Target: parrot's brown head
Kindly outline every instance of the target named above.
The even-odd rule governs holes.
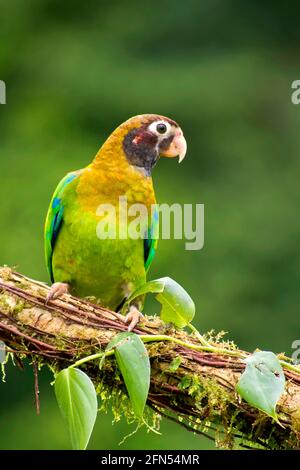
[[[119,126],[112,134],[104,146],[102,150],[115,149],[114,154],[117,158],[116,151],[117,146],[125,157],[129,165],[141,170],[149,177],[152,169],[160,157],[178,157],[180,162],[184,159],[187,149],[187,145],[181,129],[176,122],[164,116],[152,114],[134,116]]]
[[[123,147],[126,157],[131,165],[144,169],[146,173],[150,175],[152,169],[160,157],[179,157],[180,162],[184,159],[187,149],[187,145],[181,129],[176,122],[164,116],[151,114],[147,114],[134,117],[125,122],[122,126],[127,130],[123,140]]]

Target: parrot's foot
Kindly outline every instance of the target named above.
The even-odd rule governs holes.
[[[130,323],[128,327],[128,330],[129,332],[133,330],[139,322],[140,320],[143,316],[141,312],[134,306],[131,306],[128,313],[125,318],[124,322],[126,323]]]
[[[51,288],[46,298],[46,304],[53,300],[54,300],[60,297],[65,294],[69,293],[69,285],[65,283],[61,283],[57,282],[59,283],[54,283],[51,287]]]

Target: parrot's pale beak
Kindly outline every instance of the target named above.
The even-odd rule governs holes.
[[[163,157],[167,157],[171,158],[175,157],[179,157],[179,164],[184,159],[186,154],[187,148],[187,144],[185,139],[181,130],[178,130],[173,140],[168,149],[164,151],[161,155]]]

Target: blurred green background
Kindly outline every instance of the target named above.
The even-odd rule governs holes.
[[[239,347],[251,350],[257,347],[291,354],[291,341],[299,338],[300,266],[299,182],[300,178],[300,107],[291,104],[291,82],[300,78],[298,49],[300,34],[297,3],[223,0],[163,0],[142,3],[129,0],[104,1],[94,0],[63,2],[56,0],[0,0],[0,79],[7,83],[7,105],[0,107],[0,264],[7,264],[34,278],[47,280],[43,251],[43,223],[50,197],[57,183],[66,172],[87,165],[104,140],[117,125],[132,115],[152,112],[167,115],[181,124],[188,142],[188,156],[180,167],[167,159],[159,163],[154,172],[155,186],[159,202],[205,203],[205,248],[200,251],[185,251],[183,241],[161,241],[156,259],[150,274],[152,278],[169,275],[185,286],[195,300],[197,307],[196,326],[202,330],[226,330]],[[43,371],[41,378],[41,417],[36,417],[33,402],[33,375],[30,366],[23,372],[9,366],[6,384],[0,384],[0,449],[68,449],[69,442],[55,402],[50,373]],[[161,437],[142,431],[127,441],[120,449],[170,449],[211,448],[209,441],[197,438],[174,425],[163,422]],[[112,426],[110,416],[100,416],[90,446],[95,449],[113,449],[132,428],[123,422]]]

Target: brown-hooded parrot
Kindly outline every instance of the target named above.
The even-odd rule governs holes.
[[[181,129],[175,121],[163,116],[152,114],[134,116],[117,127],[101,147],[91,164],[83,169],[71,172],[62,179],[54,193],[47,215],[45,227],[45,251],[48,271],[53,284],[46,301],[52,301],[67,292],[79,297],[96,297],[102,306],[118,311],[125,300],[131,293],[146,281],[146,274],[155,254],[157,239],[153,234],[157,233],[158,215],[154,208],[156,203],[152,178],[152,171],[160,157],[179,157],[180,162],[186,154],[186,142]],[[126,198],[128,209],[134,204],[141,204],[149,211],[140,221],[140,230],[145,232],[140,238],[128,236],[128,228],[121,225],[125,223],[120,216],[120,198]],[[115,236],[101,236],[101,222],[107,214],[98,208],[111,207],[115,209]],[[130,332],[139,321],[144,298],[138,298],[129,307],[125,320],[129,325]],[[128,220],[133,221],[132,215]]]

